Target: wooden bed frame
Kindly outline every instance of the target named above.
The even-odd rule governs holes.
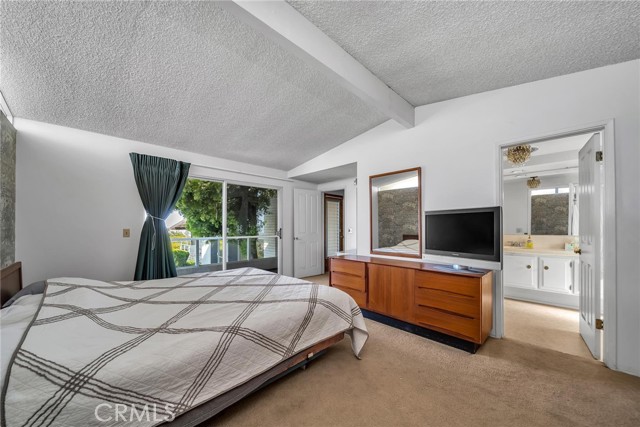
[[[21,262],[17,262],[2,269],[0,275],[0,300],[2,305],[22,289],[22,273]]]

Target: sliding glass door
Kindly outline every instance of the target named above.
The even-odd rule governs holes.
[[[189,178],[182,195],[176,206],[176,211],[166,220],[172,243],[178,275],[194,272],[216,271],[244,267],[253,267],[275,272],[279,272],[279,235],[278,190],[267,188],[219,181]]]
[[[226,235],[227,261],[227,268],[247,266],[278,272],[278,198],[277,190],[245,185],[227,184],[227,231]]]

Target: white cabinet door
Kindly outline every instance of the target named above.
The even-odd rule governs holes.
[[[574,276],[573,271],[573,266],[574,262],[573,258],[553,257],[540,257],[540,268],[541,273],[540,288],[541,290],[567,293],[572,293]]]
[[[537,257],[510,255],[505,255],[504,258],[503,274],[505,286],[510,286],[534,289],[538,287],[537,261]]]

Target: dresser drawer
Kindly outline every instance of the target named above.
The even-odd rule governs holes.
[[[345,293],[349,294],[360,307],[366,307],[366,300],[367,300],[365,292],[361,292],[356,290],[344,287],[334,285],[335,288],[345,292]]]
[[[480,294],[480,281],[476,278],[467,277],[448,274],[444,274],[422,271],[417,271],[415,277],[416,290],[421,289],[433,289],[478,298]]]
[[[481,343],[480,336],[480,324],[477,319],[470,317],[437,309],[419,306],[415,310],[415,318],[417,323],[421,326],[432,328],[436,330],[478,343]]]
[[[331,286],[338,286],[342,288],[348,288],[356,290],[362,292],[366,292],[365,283],[365,278],[363,277],[333,271],[331,274]]]
[[[353,275],[364,278],[365,276],[365,270],[366,264],[362,262],[351,261],[347,260],[337,259],[331,259],[330,268],[331,272],[338,272]]]
[[[422,288],[417,288],[415,292],[415,304],[420,306],[436,308],[476,318],[480,315],[480,304],[479,299],[471,296],[434,289]]]

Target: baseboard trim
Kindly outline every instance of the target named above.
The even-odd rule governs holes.
[[[579,307],[579,295],[564,294],[533,289],[526,289],[508,286],[504,286],[503,291],[504,297],[514,299],[549,305],[577,310]]]

